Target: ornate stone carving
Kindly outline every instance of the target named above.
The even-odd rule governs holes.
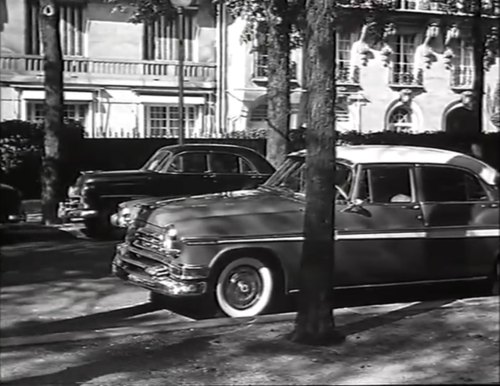
[[[452,24],[446,31],[445,41],[444,62],[446,69],[452,69],[452,61],[455,55],[454,51],[454,47],[456,43],[461,37],[461,32],[457,24]]]
[[[422,44],[417,47],[416,52],[417,59],[421,60],[422,62],[418,67],[430,68],[431,64],[436,61],[436,56],[431,45],[431,41],[435,39],[439,34],[439,26],[438,22],[434,21],[427,28],[425,38]]]
[[[387,23],[385,26],[382,39],[383,45],[380,53],[385,67],[387,67],[391,59],[391,57],[394,51],[393,50],[389,43],[391,37],[395,36],[397,32],[396,27],[394,23]]]

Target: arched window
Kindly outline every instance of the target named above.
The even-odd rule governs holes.
[[[412,115],[412,111],[409,107],[403,106],[397,106],[391,113],[388,120],[388,130],[398,132],[408,132],[412,130],[413,126]]]

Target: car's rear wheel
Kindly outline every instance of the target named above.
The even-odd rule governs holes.
[[[275,284],[271,268],[258,259],[247,257],[243,257],[231,261],[222,268],[216,279],[215,296],[218,307],[227,315],[231,317],[241,317],[254,316],[263,313],[270,306],[275,288]]]

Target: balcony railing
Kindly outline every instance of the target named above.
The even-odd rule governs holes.
[[[474,1],[456,1],[455,3],[444,0],[392,0],[392,6],[396,9],[402,11],[419,11],[442,12],[472,13],[474,10]],[[500,2],[497,0],[485,1],[483,0],[482,4],[481,13],[488,15],[500,15]]]
[[[336,69],[336,80],[337,84],[354,85],[359,85],[359,67],[355,66],[351,69],[349,65],[345,63],[338,63]]]
[[[179,76],[179,67],[177,61],[132,61],[82,58],[63,58],[63,70],[67,73],[89,73],[89,74],[130,76],[175,77]],[[3,55],[0,59],[0,71],[5,72],[23,73],[36,72],[43,72],[43,57],[34,55],[11,56],[7,55]],[[184,77],[193,79],[204,80],[213,80],[215,76],[215,64],[194,63],[184,62]]]
[[[419,87],[423,86],[423,69],[418,69],[416,74],[412,71],[391,71],[390,76],[389,82],[390,86]]]
[[[467,89],[472,88],[474,75],[473,68],[469,66],[457,66],[452,69],[451,74],[450,83],[450,87],[454,89]]]

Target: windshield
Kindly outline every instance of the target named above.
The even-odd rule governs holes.
[[[158,150],[144,165],[142,168],[144,170],[158,172],[164,171],[166,165],[170,159],[172,155],[171,151],[163,150]]]
[[[304,194],[305,192],[306,170],[304,157],[295,157],[293,158],[288,158],[282,165],[262,186],[276,188],[281,188],[298,193]],[[349,195],[351,189],[352,177],[352,169],[347,165],[341,162],[337,162],[336,171],[336,186]]]

